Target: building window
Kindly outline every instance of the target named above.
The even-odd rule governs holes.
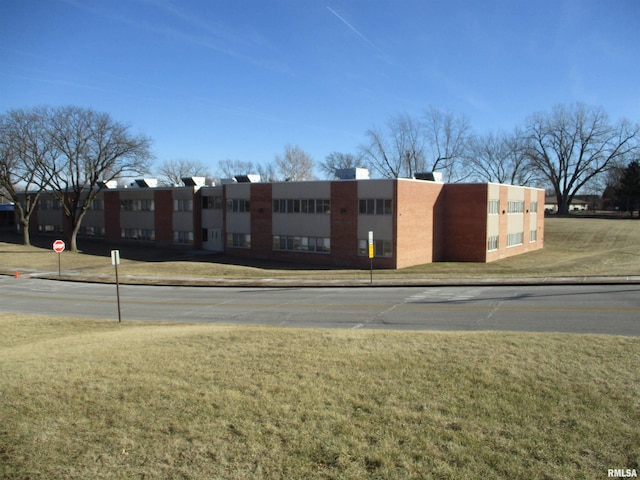
[[[62,233],[62,229],[60,226],[52,225],[39,225],[37,230],[41,233],[49,234],[50,233]]]
[[[222,209],[222,196],[202,196],[202,209]]]
[[[46,199],[42,200],[42,199],[38,201],[39,203],[39,208],[43,210],[60,210],[61,208],[61,204],[58,200],[50,199]]]
[[[330,199],[273,199],[273,213],[292,213],[315,214],[326,214],[330,213]]]
[[[174,211],[179,212],[183,212],[192,211],[193,209],[193,200],[191,199],[174,199]]]
[[[193,232],[189,231],[173,231],[173,240],[174,244],[178,244],[191,245],[193,244],[194,237]]]
[[[382,240],[374,239],[374,257],[385,257],[389,258],[393,256],[392,242],[388,240]],[[368,256],[368,239],[358,239],[358,256]]]
[[[100,199],[94,199],[90,202],[89,206],[89,210],[100,211],[104,210],[104,201]]]
[[[154,241],[155,239],[155,231],[151,229],[142,229],[123,228],[121,231],[121,238],[129,240]]]
[[[251,248],[251,234],[235,233],[227,233],[227,247],[236,248],[244,248],[248,249]]]
[[[272,249],[279,251],[292,251],[314,253],[330,253],[330,238],[326,237],[287,236],[274,235],[272,238]]]
[[[530,213],[537,213],[538,206],[538,202],[536,201],[532,201],[530,207]]]
[[[392,214],[392,199],[377,199],[359,199],[359,213],[369,215],[383,215]]]
[[[243,199],[227,199],[227,212],[238,213],[250,212],[250,201]]]
[[[523,243],[524,237],[524,232],[521,232],[517,233],[507,234],[507,248],[511,247],[524,244]]]
[[[509,201],[508,204],[508,213],[524,213],[524,201]]]
[[[155,208],[155,204],[153,199],[126,199],[121,201],[121,211],[153,211]]]
[[[103,227],[88,226],[84,226],[79,228],[78,234],[82,236],[98,238],[101,238],[105,236],[105,228]]]
[[[494,251],[498,250],[499,244],[499,236],[495,235],[497,236],[490,236],[488,239],[488,243],[487,250],[490,251]]]
[[[531,230],[530,233],[530,240],[529,238],[530,243],[535,243],[537,240],[537,230]]]
[[[492,215],[499,214],[499,200],[489,200],[488,211],[489,214]]]

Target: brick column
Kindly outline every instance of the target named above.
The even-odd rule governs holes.
[[[358,211],[357,182],[353,181],[336,181],[331,183],[331,257],[337,265],[349,266],[358,264],[357,245],[357,227]]]

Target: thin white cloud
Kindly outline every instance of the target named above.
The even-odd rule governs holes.
[[[353,32],[382,55],[384,55],[384,52],[368,38],[364,35],[334,10],[327,5],[327,9],[337,18]]]
[[[249,35],[245,32],[239,32],[225,27],[218,23],[211,24],[197,16],[165,2],[159,2],[151,0],[138,0],[141,4],[158,10],[167,15],[178,22],[173,23],[161,22],[152,22],[144,18],[136,18],[129,13],[116,10],[107,3],[92,4],[76,0],[62,0],[79,9],[120,22],[136,29],[145,31],[187,44],[208,49],[249,64],[279,73],[290,74],[291,70],[288,65],[276,60],[270,60],[262,55],[256,55],[250,51],[256,48],[264,46],[267,42],[256,34]]]

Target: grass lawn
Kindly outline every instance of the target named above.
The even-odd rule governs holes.
[[[640,220],[616,218],[609,219],[548,217],[545,221],[545,246],[542,250],[487,264],[442,262],[422,265],[399,270],[375,270],[375,279],[430,278],[471,278],[494,277],[508,278],[562,276],[617,276],[640,275]],[[122,262],[119,271],[125,281],[132,281],[129,277],[192,277],[210,279],[255,279],[264,278],[354,280],[368,280],[369,270],[331,269],[255,261],[251,265],[243,264],[243,260],[219,255],[196,255],[154,248],[145,248],[121,245],[117,247],[80,240],[80,253],[64,252],[60,255],[63,272],[103,274],[111,281],[114,273],[109,258],[111,248],[120,248]],[[51,250],[52,239],[47,237],[39,247],[25,247],[14,243],[0,242],[0,273],[13,274],[21,269],[34,269],[58,272],[58,255]]]
[[[162,478],[279,479],[376,478],[539,479],[606,478],[608,468],[640,468],[640,339],[608,336],[576,336],[552,334],[391,332],[128,323],[0,314],[0,479],[97,479]]]
[[[609,468],[640,469],[640,339],[611,336],[481,332],[467,333],[289,329],[258,327],[138,323],[0,314],[0,478],[5,479],[206,479],[430,479],[525,478],[530,479],[607,478]],[[377,276],[393,278],[537,277],[579,275],[640,275],[640,221],[549,217],[546,222],[545,250],[489,264],[436,263],[397,271],[376,271]],[[223,257],[178,255],[157,249],[121,247],[121,274],[221,278],[368,278],[368,271],[314,270],[279,264],[239,265]],[[22,268],[57,271],[57,255],[48,246],[27,248],[10,242],[0,244],[0,270],[7,274]],[[83,253],[62,253],[62,269],[74,272],[112,273],[108,245],[88,245]]]

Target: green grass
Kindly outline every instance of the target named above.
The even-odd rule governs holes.
[[[624,276],[640,274],[640,220],[615,218],[610,219],[551,217],[545,220],[545,247],[541,250],[486,264],[468,263],[432,263],[399,270],[375,270],[375,279],[432,278],[471,278],[494,277],[507,278],[565,276]],[[333,280],[369,280],[369,270],[314,268],[306,266],[256,261],[251,265],[243,264],[242,260],[216,255],[188,255],[160,249],[134,247],[122,245],[120,249],[122,258],[120,273],[124,281],[135,281],[128,277],[160,277],[216,279],[259,279],[263,278]],[[51,239],[46,239],[46,248],[29,247],[8,243],[0,243],[0,273],[12,274],[21,269],[34,269],[57,272],[57,255],[50,250]],[[113,280],[113,268],[110,262],[109,251],[112,246],[80,241],[80,247],[86,250],[82,253],[64,252],[61,256],[62,271],[80,275],[84,273],[105,275],[109,282]]]
[[[547,334],[388,332],[103,322],[94,320],[0,315],[0,479],[78,479],[181,478],[196,479],[459,478],[522,478],[537,479],[606,478],[608,468],[640,468],[640,340],[636,338]]]

